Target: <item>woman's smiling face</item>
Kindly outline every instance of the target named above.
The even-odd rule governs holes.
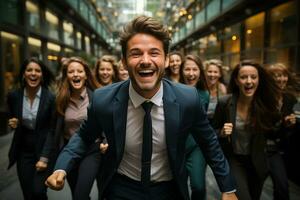
[[[87,77],[85,70],[83,65],[77,62],[71,62],[68,67],[67,72],[67,78],[72,89],[73,90],[75,91],[82,90],[85,85],[85,84]]]

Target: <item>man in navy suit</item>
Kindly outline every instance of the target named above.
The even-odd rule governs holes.
[[[135,200],[153,199],[158,200],[189,199],[187,184],[187,175],[185,165],[185,142],[189,133],[193,133],[194,138],[200,146],[207,160],[213,171],[221,191],[223,200],[232,199],[237,199],[234,192],[235,188],[228,164],[219,145],[217,137],[214,131],[210,126],[198,95],[197,91],[193,88],[179,84],[175,84],[163,79],[167,58],[170,40],[168,31],[157,21],[149,17],[141,16],[136,18],[126,26],[120,36],[123,56],[122,62],[127,68],[130,76],[130,80],[118,83],[96,90],[88,111],[88,118],[82,125],[79,131],[74,135],[57,160],[54,173],[47,179],[46,184],[51,188],[57,190],[62,189],[65,177],[74,162],[82,156],[87,148],[101,133],[105,133],[109,147],[107,151],[103,156],[100,172],[101,181],[100,196],[109,200],[118,200],[122,199]],[[143,123],[144,111],[141,105],[146,101],[152,103],[151,115],[152,125],[152,151],[150,169],[150,182],[145,183],[142,179]]]

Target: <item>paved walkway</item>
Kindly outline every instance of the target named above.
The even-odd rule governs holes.
[[[8,171],[6,170],[8,161],[7,156],[8,149],[11,141],[11,135],[0,136],[0,196],[0,200],[22,200],[22,194],[16,174],[16,168],[14,167]],[[207,195],[207,200],[220,200],[220,193],[210,168],[208,168],[206,173]],[[56,200],[58,199],[71,200],[70,190],[68,185],[66,185],[62,191],[58,191],[48,190],[48,194],[49,200]],[[271,180],[268,178],[265,183],[262,195],[260,200],[272,200],[272,192],[273,192]],[[290,182],[290,188],[291,200],[300,200],[300,187]],[[97,200],[97,188],[95,183],[91,193],[91,200]]]

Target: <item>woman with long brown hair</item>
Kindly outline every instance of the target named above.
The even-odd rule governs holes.
[[[92,99],[92,92],[98,86],[88,65],[84,60],[78,57],[70,57],[64,64],[62,70],[62,77],[61,84],[58,91],[56,102],[56,106],[57,116],[54,140],[55,141],[56,155],[60,152],[64,146],[66,146],[81,124],[87,117],[87,108]],[[74,164],[71,171],[67,174],[67,178],[72,194],[73,199],[88,199],[93,183],[98,171],[100,159],[99,142],[95,140],[95,144],[89,150],[83,159]]]
[[[237,195],[239,199],[246,200],[259,200],[261,193],[264,181],[268,173],[267,156],[265,150],[267,145],[266,139],[274,136],[274,130],[278,129],[277,125],[280,120],[280,115],[278,107],[278,95],[280,92],[273,79],[270,75],[260,64],[249,61],[242,61],[233,70],[230,81],[229,88],[232,95],[225,96],[220,98],[216,110],[213,121],[214,127],[218,130],[219,140],[222,145],[224,153],[228,160],[233,174],[236,180],[237,186]]]

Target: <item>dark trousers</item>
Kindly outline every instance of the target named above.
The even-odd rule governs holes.
[[[75,200],[89,200],[90,198],[90,193],[94,182],[98,174],[99,168],[100,167],[101,155],[99,148],[99,143],[94,143],[96,144],[92,145],[88,151],[82,159],[77,161],[73,164],[72,169],[68,172],[67,177],[68,184],[69,184],[72,195],[72,199]],[[97,187],[100,184],[97,179]],[[66,141],[65,139],[65,146],[68,142],[67,139]]]
[[[183,199],[175,182],[171,181],[161,182],[152,184],[147,188],[142,185],[141,182],[133,180],[125,176],[117,174],[113,178],[105,194],[106,200],[179,200]]]
[[[21,152],[17,160],[17,173],[20,183],[24,198],[24,200],[47,200],[47,189],[44,183],[45,183],[46,180],[49,174],[49,170],[44,171],[40,172],[37,172],[35,167],[37,160],[35,154],[30,152]]]
[[[260,180],[260,178],[256,172],[256,169],[255,169],[250,156],[243,156],[245,155],[238,156],[236,155],[229,159],[231,170],[231,171],[236,181],[237,187],[237,192],[236,192],[238,199],[245,200],[259,200],[262,190],[264,182],[264,180]]]
[[[78,169],[77,167],[78,172],[77,177],[77,182],[75,187],[74,196],[73,200],[89,200],[90,198],[89,196],[94,182],[98,174],[99,166],[100,168],[101,155],[99,149],[96,150],[98,151],[93,152],[85,157],[83,159],[80,163]],[[99,185],[98,181],[97,179],[97,185]]]
[[[275,152],[273,153],[269,153],[268,156],[268,162],[270,174],[273,184],[273,194],[274,200],[287,200],[291,199],[289,197],[288,180],[286,170],[283,159],[279,152]]]

